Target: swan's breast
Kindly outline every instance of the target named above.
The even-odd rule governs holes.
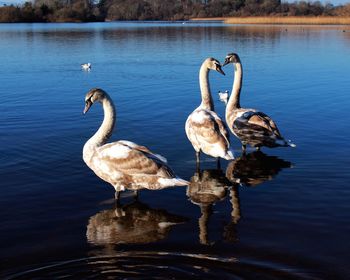
[[[203,110],[197,110],[193,112],[191,117],[191,121],[199,124],[203,124],[205,123],[207,119],[207,115],[205,111]]]

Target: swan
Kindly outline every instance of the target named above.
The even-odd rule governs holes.
[[[84,70],[91,70],[91,63],[83,63],[85,64],[81,64],[81,68]]]
[[[145,147],[136,144],[130,141],[122,140],[115,142],[106,144],[112,133],[116,119],[116,111],[113,102],[108,94],[103,89],[93,88],[86,94],[85,101],[85,107],[83,113],[86,114],[92,105],[98,102],[102,104],[104,113],[104,119],[101,126],[97,131],[85,144],[83,150],[83,159],[89,168],[93,170],[96,175],[113,186],[116,192],[115,199],[119,200],[120,192],[127,189],[136,191],[143,188],[150,189],[160,189],[172,186],[187,186],[188,182],[176,176],[172,170],[167,164],[167,160],[162,156],[155,154]]]
[[[225,75],[221,68],[221,64],[215,58],[206,58],[202,64],[199,73],[199,79],[202,101],[200,105],[188,116],[185,126],[186,134],[196,153],[197,164],[199,164],[200,151],[217,159],[222,158],[229,160],[234,158],[233,152],[230,148],[229,135],[228,131],[225,125],[218,115],[214,111],[214,106],[210,90],[210,87],[208,77],[210,70],[214,70],[224,75]]]
[[[243,154],[245,153],[247,144],[253,147],[256,147],[258,151],[263,146],[270,147],[270,148],[283,146],[284,147],[290,146],[291,147],[295,147],[296,145],[284,139],[281,134],[275,122],[268,116],[264,113],[255,109],[242,108],[240,105],[240,95],[242,84],[242,75],[243,77],[242,65],[239,56],[235,53],[231,53],[226,56],[223,66],[232,63],[234,66],[234,78],[232,91],[225,111],[227,125],[235,136],[241,141]]]
[[[226,106],[229,98],[229,94],[228,90],[225,90],[225,92],[218,91],[219,99],[220,101],[225,103]]]

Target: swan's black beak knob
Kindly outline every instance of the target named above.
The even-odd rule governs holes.
[[[83,114],[86,114],[90,108],[92,104],[92,102],[88,100],[87,100],[85,104],[85,107],[83,111]]]

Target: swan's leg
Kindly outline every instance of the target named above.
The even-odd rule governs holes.
[[[139,195],[138,190],[134,190],[133,192],[134,196],[134,199],[137,200],[138,200]]]
[[[218,170],[221,169],[221,164],[220,159],[221,158],[217,157],[217,168]]]
[[[200,167],[200,152],[198,152],[200,151],[196,152],[196,169],[199,169]]]
[[[200,152],[198,152],[200,151],[196,152],[196,158],[197,164],[200,160]]]
[[[115,191],[115,198],[116,202],[118,202],[120,198],[120,191]]]
[[[246,144],[242,144],[242,154],[246,154]]]

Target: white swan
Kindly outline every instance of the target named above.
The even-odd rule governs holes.
[[[84,70],[91,70],[91,63],[83,63],[85,64],[81,64],[81,68]]]
[[[225,92],[218,91],[219,99],[220,101],[225,103],[226,106],[229,98],[229,94],[228,90],[225,90]]]
[[[116,199],[119,199],[119,192],[126,189],[133,190],[137,190],[142,188],[151,189],[160,189],[171,186],[183,186],[188,185],[188,182],[177,177],[168,165],[166,159],[159,155],[153,153],[147,148],[126,140],[105,144],[112,134],[116,119],[116,113],[114,105],[109,95],[101,89],[95,88],[86,93],[84,115],[94,103],[99,102],[102,104],[104,112],[104,119],[99,129],[85,144],[83,150],[83,158],[85,162],[94,172],[98,176],[105,181],[113,185],[116,191]]]
[[[195,109],[189,116],[185,125],[186,134],[196,153],[197,165],[199,162],[200,151],[210,156],[217,158],[223,158],[229,160],[234,158],[233,152],[230,148],[229,135],[228,130],[218,115],[214,111],[214,106],[210,90],[210,87],[208,77],[210,70],[214,70],[224,75],[225,75],[221,68],[221,64],[214,58],[207,58],[202,64],[199,73],[199,78],[202,101],[198,108]]]
[[[240,95],[242,84],[242,78],[243,74],[242,65],[239,57],[236,53],[231,53],[226,56],[223,66],[233,62],[234,66],[234,78],[232,91],[227,105],[225,114],[226,116],[226,122],[232,133],[242,142],[242,151],[245,152],[247,144],[258,149],[263,146],[271,147],[288,146],[295,147],[296,145],[285,140],[280,133],[274,121],[264,113],[254,109],[241,108],[240,103]]]

